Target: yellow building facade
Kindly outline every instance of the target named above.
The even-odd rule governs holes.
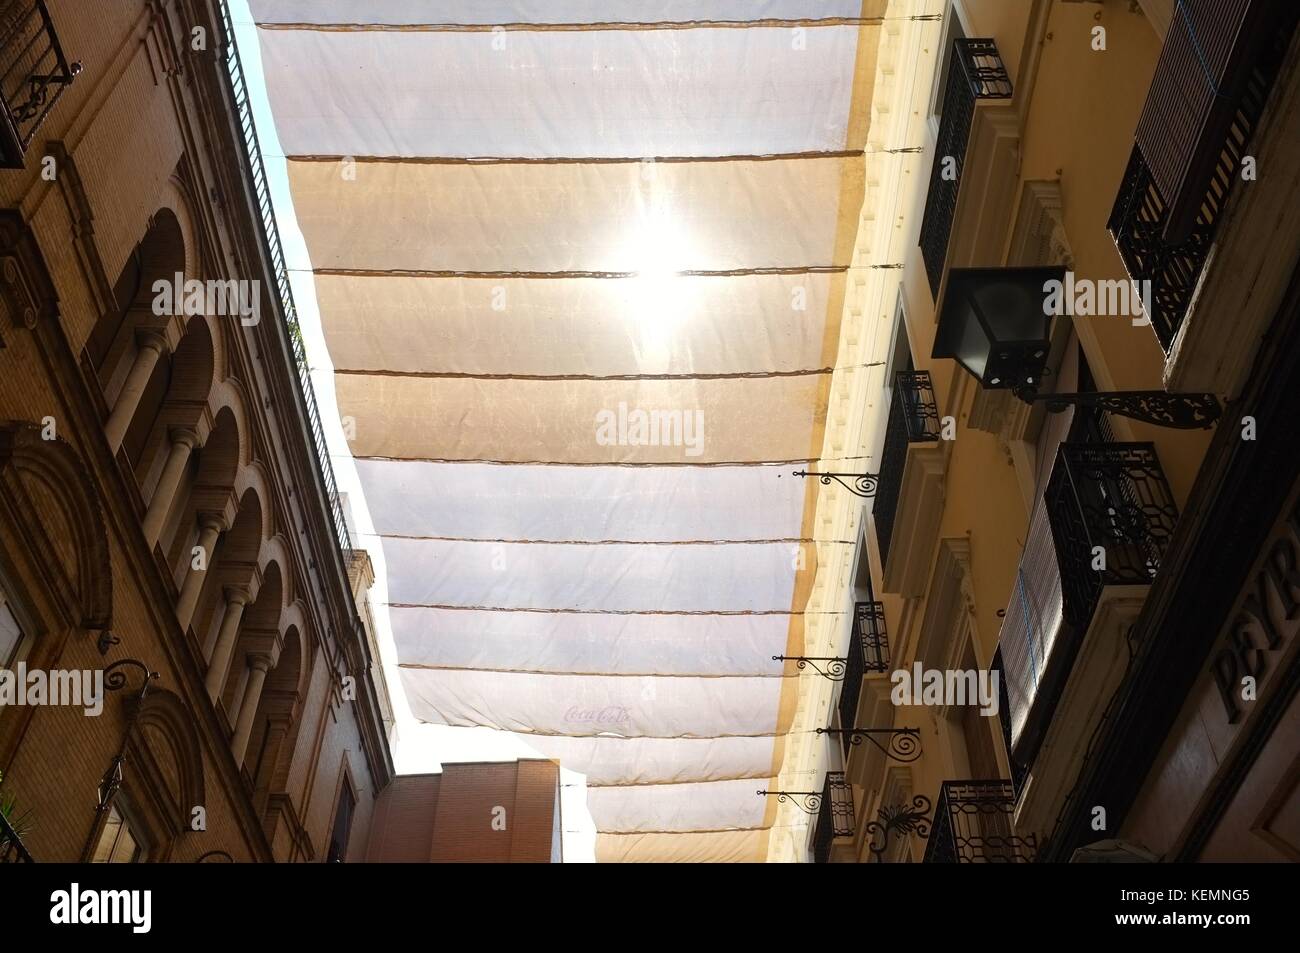
[[[866,161],[899,207],[875,229],[864,219],[858,248],[886,246],[893,269],[875,271],[845,308],[860,315],[875,375],[846,392],[843,460],[860,447],[866,466],[823,459],[819,522],[824,536],[857,540],[842,553],[824,553],[808,611],[827,620],[809,643],[847,668],[843,679],[807,675],[797,725],[817,739],[787,761],[783,788],[822,792],[786,805],[772,853],[778,859],[859,862],[1005,862],[1111,860],[1297,860],[1295,819],[1297,565],[1294,418],[1296,194],[1284,148],[1296,140],[1295,14],[1286,4],[952,0],[934,5],[941,19],[907,26],[925,33],[910,102]],[[990,344],[972,330],[981,316],[1012,314],[1017,293],[1035,305],[1055,277],[1066,299],[1044,338],[1007,329]],[[1044,367],[1013,385],[1021,349]]]

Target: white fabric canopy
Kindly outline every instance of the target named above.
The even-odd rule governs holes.
[[[678,616],[645,614],[579,614],[393,607],[391,614],[397,648],[405,664],[411,667],[489,669],[508,658],[516,671],[538,672],[685,675],[781,675],[781,664],[771,658],[784,652],[788,639],[789,617],[783,614]]]
[[[681,544],[665,546],[620,543],[604,545],[532,545],[390,538],[384,544],[390,563],[389,598],[395,604],[493,608],[555,612],[789,613],[797,554],[788,544]]]
[[[331,73],[321,85],[285,86],[279,135],[287,154],[465,157],[474,156],[567,157],[686,156],[781,153],[843,149],[852,76],[838,67],[854,53],[855,30],[819,30],[809,37],[807,55],[791,60],[789,30],[715,30],[690,31],[514,33],[497,45],[480,33],[291,31],[268,48],[267,73],[292,73],[304,63],[348,63],[351,69]]]
[[[795,707],[797,670],[772,658],[803,652],[803,611],[816,569],[814,486],[789,472],[821,456],[830,382],[862,198],[872,62],[885,0],[774,0],[483,2],[253,0],[266,76],[299,223],[310,253],[338,402],[378,537],[388,569],[389,610],[405,692],[419,720],[516,732],[541,753],[586,776],[600,860],[747,861],[764,859],[776,802],[756,794],[779,774]]]
[[[545,755],[557,759],[568,768],[586,775],[588,788],[600,786],[657,786],[662,784],[748,779],[765,780],[776,771],[781,740],[770,735],[736,736],[720,738],[626,738],[614,736],[579,737],[530,735],[527,743]]]
[[[337,275],[318,275],[317,292],[329,345],[339,371],[387,370],[392,373],[604,377],[657,375],[696,376],[811,372],[829,367],[834,355],[824,354],[825,319],[835,279],[829,274],[802,273],[735,277],[679,277],[651,284],[639,279],[420,278],[377,275],[367,280]]]
[[[403,668],[404,686],[413,705],[442,724],[486,726],[527,733],[656,738],[709,738],[770,734],[776,732],[778,701],[784,679],[745,676],[681,677],[535,674],[512,672],[456,671]]]
[[[835,249],[842,184],[861,172],[859,160],[815,156],[761,160],[640,163],[554,164],[380,162],[290,161],[289,171],[297,215],[317,269],[378,273],[579,274],[696,271],[821,267],[837,264]],[[780,222],[779,229],[755,228],[755,221]]]
[[[598,23],[612,21],[683,23],[704,20],[750,21],[775,18],[785,19],[859,16],[860,0],[473,0],[364,0],[364,4],[354,0],[249,0],[255,20],[263,24],[351,24],[374,25],[449,24],[526,24]]]
[[[772,467],[529,467],[463,463],[453,464],[371,459],[358,461],[376,531],[387,536],[546,542],[583,541],[679,542],[796,540],[801,532],[805,487],[786,470]]]

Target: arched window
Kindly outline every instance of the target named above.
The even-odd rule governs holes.
[[[185,246],[181,225],[171,209],[163,208],[154,215],[145,234],[125,263],[114,284],[115,306],[99,317],[87,342],[87,354],[99,380],[100,386],[109,407],[114,405],[137,353],[136,332],[159,324],[154,313],[154,284],[158,281],[173,282],[176,274],[185,272]]]

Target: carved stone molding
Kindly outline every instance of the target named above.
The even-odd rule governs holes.
[[[116,306],[112,286],[104,269],[95,239],[94,216],[81,175],[73,156],[61,140],[50,140],[46,146],[46,154],[54,159],[56,172],[55,183],[66,208],[71,225],[72,244],[94,302],[96,312],[101,314]]]
[[[909,445],[899,495],[891,544],[884,569],[883,591],[911,598],[923,595],[932,550],[943,514],[944,490],[949,443],[943,440],[932,443],[916,443]]]
[[[58,298],[34,236],[17,210],[0,210],[0,307],[3,311],[3,318],[0,322],[0,347],[3,343],[4,330],[34,330],[41,321],[58,323]]]
[[[1024,184],[1011,236],[1011,241],[1006,263],[1010,266],[1064,265],[1068,269],[1074,269],[1074,256],[1065,232],[1062,208],[1062,198],[1059,182],[1052,180],[1031,180]]]
[[[0,421],[0,492],[7,514],[19,528],[29,556],[38,566],[40,575],[53,592],[56,603],[66,612],[68,623],[97,632],[109,628],[112,622],[112,577],[107,534],[97,491],[80,455],[64,438],[44,439],[40,425]],[[58,539],[48,535],[57,527]]]
[[[963,629],[975,610],[971,571],[971,546],[967,537],[945,537],[940,541],[928,592],[927,605],[920,629],[915,658],[929,668],[949,668]]]

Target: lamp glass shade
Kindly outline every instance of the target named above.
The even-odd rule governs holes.
[[[1060,267],[1042,268],[1000,268],[950,269],[940,309],[933,356],[954,358],[986,388],[1036,387],[1042,374],[1050,348],[1050,332],[1054,315],[1047,310],[1049,281],[1064,281],[1064,269]]]

